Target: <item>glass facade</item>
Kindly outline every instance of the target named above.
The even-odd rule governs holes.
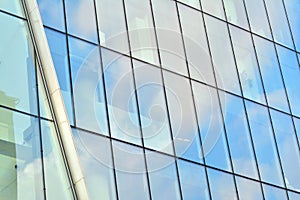
[[[74,141],[90,199],[236,199],[264,199],[268,200],[283,199],[300,199],[300,23],[299,0],[75,0],[37,0],[62,96],[72,130]],[[2,0],[0,4],[0,23],[2,30],[0,34],[0,199],[76,199],[68,166],[56,127],[56,118],[51,110],[55,103],[51,104],[40,67],[38,53],[31,35],[23,0]]]

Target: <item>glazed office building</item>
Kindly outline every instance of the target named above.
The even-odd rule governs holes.
[[[31,199],[84,199],[177,199],[252,200],[262,199],[271,200],[300,200],[300,67],[300,0],[294,0],[36,0],[0,0],[0,9],[0,196],[0,200]]]

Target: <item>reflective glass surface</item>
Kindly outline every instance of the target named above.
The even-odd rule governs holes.
[[[223,0],[226,13],[227,21],[243,28],[248,29],[249,29],[249,27],[246,14],[244,5],[243,1],[237,0]]]

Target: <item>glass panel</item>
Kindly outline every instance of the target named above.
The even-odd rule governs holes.
[[[295,118],[294,116],[294,121],[297,134],[299,144],[298,142],[299,145],[300,143],[300,119],[299,118]]]
[[[293,36],[294,41],[298,52],[300,51],[300,23],[299,25],[300,17],[300,11],[299,13],[300,1],[298,0],[284,0],[285,6],[285,7],[287,11],[288,18]]]
[[[174,1],[164,0],[152,0],[153,10],[153,14],[155,19],[156,29],[158,39],[158,43],[162,65],[165,68],[184,75],[187,75],[187,70],[184,52],[181,34],[180,35],[180,31],[177,13],[175,3]]]
[[[172,130],[175,147],[176,155],[188,159],[198,162],[202,162],[202,153],[200,147],[200,142],[197,123],[195,113],[190,84],[188,79],[182,77],[165,71],[164,75],[166,92],[167,95],[169,111]]]
[[[16,109],[37,115],[37,108],[35,70],[34,64],[33,49],[30,36],[26,27],[27,25],[24,20],[21,20],[15,17],[10,16],[6,14],[0,13],[0,23],[2,28],[0,40],[0,87],[0,104],[11,108]]]
[[[96,0],[96,5],[98,21],[99,34],[101,45],[108,47],[126,54],[129,54],[128,39],[126,32],[125,18],[122,0],[114,0],[116,1],[108,0]]]
[[[22,5],[20,1],[21,0],[2,0],[4,1],[0,1],[0,10],[2,10],[15,14],[19,16],[24,17],[22,6]]]
[[[96,135],[85,132],[75,129],[73,129],[73,135],[82,170],[84,175],[90,199],[92,200],[105,199],[116,199],[116,195],[114,178],[112,161],[111,148],[109,139]]]
[[[250,126],[256,155],[259,169],[262,181],[269,182],[283,187],[283,181],[279,162],[277,152],[270,122],[268,115],[268,111],[267,108],[248,101],[246,101],[246,105],[248,116]]]
[[[268,199],[273,200],[283,200],[287,199],[286,191],[285,190],[274,187],[267,185],[263,184],[264,196],[265,194],[265,199],[270,200]]]
[[[38,5],[40,14],[41,14],[42,20],[44,25],[49,26],[62,31],[65,31],[64,12],[63,0],[50,0],[52,1],[46,0],[37,0]]]
[[[241,29],[230,26],[230,30],[236,61],[239,73],[242,88],[244,97],[245,97],[263,104],[266,104],[263,88],[255,54],[252,41],[251,39],[251,35],[245,31],[241,30]]]
[[[153,25],[152,15],[149,0],[141,0],[137,1],[133,0],[127,0],[126,3],[127,18],[129,33],[130,42],[131,46],[132,56],[146,61],[154,64],[159,66],[158,54],[156,42],[155,33]]]
[[[108,108],[110,123],[111,133],[112,137],[116,137],[116,138],[137,144],[141,144],[141,139],[139,123],[138,119],[138,115],[135,92],[133,82],[131,63],[129,58],[113,52],[108,50],[102,49],[102,56],[104,68],[104,73],[106,88],[106,93],[108,102]]]
[[[251,181],[251,180],[235,176],[238,192],[239,198],[243,200],[254,200],[264,199],[262,195],[261,186],[260,188],[260,183],[255,181]]]
[[[300,175],[298,172],[300,168],[300,161],[299,148],[294,130],[293,124],[290,116],[284,114],[277,111],[271,110],[271,116],[275,133],[277,143],[281,160],[282,165],[286,184],[288,188],[300,191]]]
[[[46,195],[47,199],[73,199],[72,191],[70,187],[71,187],[67,173],[65,164],[63,160],[63,157],[61,152],[62,150],[58,141],[56,129],[55,128],[53,122],[42,120],[41,123],[42,136],[43,152],[44,167],[46,190]]]
[[[233,167],[235,173],[240,174],[257,179],[258,179],[258,176],[256,167],[256,163],[253,151],[251,140],[244,108],[243,101],[242,99],[232,95],[230,95],[220,91],[221,102],[225,123],[231,156]]]
[[[93,0],[76,0],[78,1],[70,0],[65,0],[66,10],[66,17],[67,23],[68,33],[73,34],[93,42],[98,43],[97,31],[96,27],[95,10]]]
[[[222,0],[201,0],[201,3],[203,11],[213,15],[222,19],[225,19],[224,12],[223,3],[222,5]]]
[[[269,18],[271,26],[274,39],[277,42],[287,46],[291,48],[293,48],[293,44],[287,19],[285,13],[283,5],[282,0],[265,0],[266,5]]]
[[[48,42],[57,76],[65,106],[68,116],[69,120],[72,125],[74,124],[73,113],[71,96],[70,79],[69,69],[68,62],[68,56],[66,42],[66,37],[65,35],[53,30],[45,28],[45,32],[47,37]]]
[[[233,180],[233,176],[227,173],[222,172],[208,168],[207,170],[209,179],[209,183],[212,197],[212,199],[228,199],[233,200],[237,199]]]
[[[211,85],[215,85],[214,77],[212,67],[209,51],[202,18],[201,13],[195,10],[179,4],[180,17],[184,40],[187,56],[191,78],[193,78],[209,84]]]
[[[200,9],[200,7],[199,0],[178,0],[181,2],[195,8]]]
[[[29,199],[43,199],[43,180],[41,160],[41,154],[39,124],[37,118],[35,118],[6,109],[0,107],[0,186],[0,199],[8,200]],[[5,97],[8,99],[11,97]]]
[[[234,60],[233,54],[226,23],[222,22],[221,21],[207,15],[204,16],[206,24],[210,47],[212,55],[213,62],[215,69],[216,76],[218,87],[227,90],[236,94],[240,95],[240,88]]]
[[[216,90],[205,85],[199,83],[193,82],[192,84],[195,101],[198,119],[199,126],[202,140],[203,152],[207,165],[213,166],[222,169],[226,170],[231,171],[230,163],[229,158],[224,131],[223,128],[223,124],[219,106],[218,97]]]
[[[103,134],[108,135],[108,128],[106,116],[106,109],[103,85],[102,72],[100,60],[100,55],[99,48],[95,45],[70,37],[69,38],[69,50],[71,66],[74,101],[76,121],[76,126],[96,132]]]
[[[288,191],[289,200],[296,200],[300,199],[300,194],[298,193]]]
[[[224,0],[224,5],[226,13],[227,19],[227,21],[248,30],[249,28],[244,5],[243,1],[239,0]]]
[[[201,200],[209,199],[208,186],[206,180],[205,172],[203,167],[186,161],[180,160],[178,160],[179,178],[180,178],[181,188],[183,199],[192,200],[200,199]]]
[[[277,48],[279,60],[283,76],[291,108],[293,114],[299,116],[300,118],[300,106],[299,102],[300,96],[300,81],[299,83],[300,77],[300,71],[299,66],[297,60],[297,56],[295,52],[289,50],[278,45],[277,44]]]
[[[174,158],[154,152],[146,151],[146,155],[148,170],[149,177],[150,181],[151,195],[153,200],[168,199],[172,199],[176,200],[180,199],[179,185],[178,184],[177,175]]]
[[[113,141],[113,145],[114,159],[116,171],[116,176],[118,188],[118,194],[119,199],[128,199],[132,200],[149,199],[149,195],[147,179],[143,150],[140,148],[134,147],[130,145],[118,142]],[[129,162],[123,162],[125,161],[131,161]]]
[[[161,78],[161,70],[152,66],[144,64],[138,61],[134,61],[134,69],[139,106],[142,128],[144,143],[145,146],[153,149],[171,154],[173,154],[173,150],[172,139],[170,134],[168,115],[165,102],[164,91],[163,84]]]
[[[274,47],[273,43],[269,42],[266,40],[256,36],[254,36],[254,41],[256,48],[257,54],[262,76],[265,89],[269,106],[288,112],[289,112],[287,101],[283,84],[283,81],[281,76],[277,58]]]
[[[250,27],[253,32],[268,38],[271,39],[271,34],[267,16],[264,5],[263,0],[246,0],[248,1],[244,1],[246,6],[249,19]]]

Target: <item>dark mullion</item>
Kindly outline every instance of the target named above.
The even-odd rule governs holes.
[[[98,44],[100,61],[100,67],[102,71],[102,75],[101,73],[102,79],[104,99],[106,113],[108,132],[109,136],[106,138],[109,139],[111,154],[112,163],[114,180],[115,192],[116,198],[119,199],[118,192],[117,180],[116,175],[116,170],[114,156],[114,152],[113,148],[111,131],[109,115],[108,106],[107,93],[105,79],[105,75],[103,63],[102,47],[100,45],[101,39],[100,41],[100,36],[99,29],[100,31],[98,20],[96,4],[96,0],[93,0],[94,6],[95,17],[97,33]],[[76,129],[83,130],[85,129],[83,129],[76,127]],[[97,133],[93,133],[95,134],[99,136],[99,134]],[[87,132],[91,133],[93,132],[89,131]]]
[[[162,65],[162,60],[161,58],[159,45],[156,25],[155,21],[153,5],[152,4],[152,0],[149,0],[151,11],[153,24],[154,26],[155,40],[157,48],[158,55],[160,68],[161,74],[161,78],[163,86],[163,90],[165,102],[165,104],[167,112],[168,122],[170,133],[171,140],[173,149],[173,154],[175,157],[174,161],[176,169],[177,178],[178,182],[178,187],[180,194],[180,198],[183,199],[181,185],[179,177],[179,173],[176,155],[175,145],[173,140],[174,140],[171,122],[170,119],[170,114],[167,97],[165,83],[163,70]]]
[[[123,6],[124,15],[125,19],[126,31],[128,42],[129,53],[131,65],[132,77],[133,84],[135,97],[137,111],[139,127],[141,140],[144,160],[144,162],[146,173],[145,172],[146,176],[148,189],[148,194],[150,199],[152,199],[150,181],[146,155],[146,151],[145,149],[143,133],[141,119],[141,114],[139,104],[140,106],[139,101],[137,91],[136,81],[133,63],[132,52],[130,40],[128,20],[126,10],[126,5],[124,0],[122,0]]]
[[[66,15],[66,5],[65,0],[62,0],[63,5],[64,17],[65,30],[66,32],[64,33],[66,38],[67,55],[68,65],[69,78],[70,84],[70,92],[72,108],[73,120],[75,127],[76,125],[76,119],[75,108],[74,95],[72,79],[71,67],[70,54],[69,42],[68,35],[68,29]]]
[[[212,199],[211,191],[209,185],[208,175],[206,167],[206,163],[205,159],[203,146],[202,144],[202,140],[200,132],[199,121],[197,114],[196,105],[194,97],[194,93],[192,83],[191,76],[190,74],[188,61],[186,49],[184,37],[182,26],[179,9],[178,7],[178,3],[176,1],[176,6],[178,18],[180,29],[182,42],[183,44],[184,55],[187,68],[188,77],[192,98],[194,112],[195,118],[197,125],[197,129],[200,145],[201,153],[203,161],[204,166],[205,174],[207,185],[209,196],[210,199]],[[201,15],[199,12],[199,16]]]

